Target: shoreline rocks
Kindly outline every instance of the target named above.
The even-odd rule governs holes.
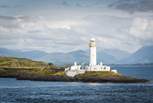
[[[26,80],[41,81],[50,81],[65,82],[90,82],[95,83],[93,82],[98,83],[144,83],[149,82],[149,80],[143,79],[139,79],[125,76],[119,75],[115,75],[113,76],[109,74],[108,73],[107,77],[102,77],[104,76],[97,77],[100,75],[94,76],[87,76],[89,77],[85,76],[88,74],[83,74],[79,75],[78,75],[72,78],[73,77],[68,77],[64,75],[49,75],[51,76],[47,75],[49,76],[45,75],[32,75],[34,76],[26,75],[27,76],[21,75],[19,75],[15,78],[18,80]],[[94,73],[89,73],[89,74],[93,74]],[[106,72],[105,76],[107,74]]]

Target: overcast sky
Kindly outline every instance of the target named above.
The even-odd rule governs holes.
[[[4,48],[24,50],[39,50],[49,52],[67,52],[80,49],[83,50],[88,49],[88,43],[90,38],[93,37],[97,40],[97,47],[104,49],[117,49],[124,50],[129,52],[133,52],[143,46],[148,45],[153,45],[153,0],[0,0],[0,48]]]

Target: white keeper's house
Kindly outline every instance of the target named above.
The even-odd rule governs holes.
[[[74,61],[74,65],[70,66],[72,67],[65,68],[65,72],[67,76],[72,77],[74,77],[76,75],[85,73],[87,71],[107,71],[117,73],[117,70],[113,70],[109,67],[111,66],[103,65],[101,61],[100,64],[97,64],[96,53],[96,42],[94,38],[91,38],[89,44],[90,53],[89,51],[90,55],[90,58],[89,65],[88,65],[84,67],[80,66],[82,65],[77,65],[76,61],[75,63]]]

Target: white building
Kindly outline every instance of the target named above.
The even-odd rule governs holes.
[[[117,70],[111,70],[111,68],[109,66],[105,65],[102,64],[102,62],[99,64],[97,64],[96,57],[96,43],[94,38],[90,39],[89,45],[90,51],[90,60],[89,65],[88,65],[83,68],[81,68],[81,65],[77,65],[76,61],[73,66],[66,68],[65,67],[65,72],[67,76],[74,77],[76,75],[85,73],[85,71],[107,71],[117,73]]]
[[[76,61],[75,63],[74,61],[74,65],[70,66],[72,67],[65,68],[65,72],[67,76],[72,77],[74,77],[76,75],[85,73],[85,69],[81,69],[81,65],[77,65]]]

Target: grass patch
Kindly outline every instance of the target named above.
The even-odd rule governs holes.
[[[105,71],[97,71],[99,72],[94,71],[92,72],[91,70],[90,72],[86,72],[83,74],[76,75],[78,76],[76,77],[83,78],[94,77],[98,78],[102,78],[115,77],[119,77],[122,75],[118,73],[109,72]]]

